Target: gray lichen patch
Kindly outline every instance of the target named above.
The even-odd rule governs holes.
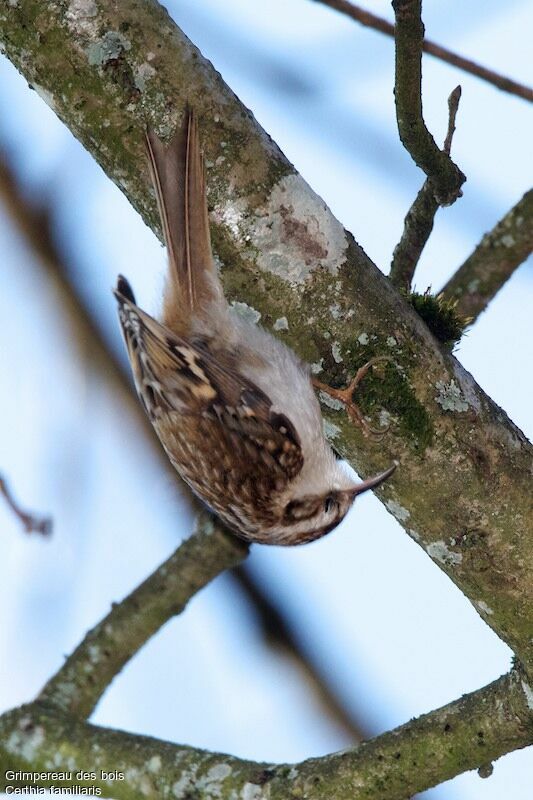
[[[343,363],[343,358],[341,352],[341,346],[339,342],[336,341],[332,343],[331,350],[332,356],[336,364]]]
[[[232,769],[228,764],[220,763],[212,766],[206,774],[197,778],[195,786],[196,791],[200,791],[204,797],[214,800],[224,797],[224,791],[223,782],[232,774]]]
[[[530,685],[523,680],[521,680],[521,683],[528,707],[533,712],[533,690]]]
[[[319,391],[319,397],[320,401],[326,406],[332,410],[341,411],[345,409],[345,404],[341,401],[333,397],[324,391]]]
[[[65,13],[65,19],[71,33],[89,38],[96,34],[97,26],[95,23],[95,17],[97,17],[98,11],[95,0],[71,0]]]
[[[476,607],[484,614],[490,616],[492,616],[494,613],[493,609],[489,607],[487,603],[486,603],[482,600],[478,600],[474,601]]]
[[[100,662],[101,654],[100,647],[95,644],[90,644],[87,649],[89,660],[92,665],[96,665]]]
[[[146,89],[148,81],[156,75],[156,71],[151,64],[145,62],[134,69],[133,73],[135,86],[142,92]]]
[[[333,441],[340,436],[342,432],[340,428],[326,419],[323,419],[323,426],[324,434],[329,441]]]
[[[273,330],[278,331],[285,331],[289,329],[289,325],[286,315],[277,319],[276,320],[273,325]]]
[[[56,111],[56,102],[53,93],[49,91],[43,87],[37,84],[32,84],[35,91],[44,102],[50,107],[52,111]]]
[[[338,320],[342,315],[342,311],[340,305],[337,303],[333,303],[330,307],[329,309],[333,319]]]
[[[510,234],[505,234],[505,235],[501,237],[500,241],[503,246],[507,248],[511,248],[515,246],[516,242],[515,237]]]
[[[456,382],[452,379],[448,384],[443,381],[438,381],[435,385],[438,391],[438,395],[434,398],[438,404],[442,407],[444,411],[459,412],[465,412],[469,409],[469,405]]]
[[[364,346],[368,345],[370,340],[369,336],[366,332],[362,332],[357,338],[358,343],[363,346]]]
[[[303,283],[317,269],[322,268],[333,274],[337,274],[338,270],[346,260],[347,239],[342,225],[336,220],[327,206],[297,174],[283,176],[274,187],[265,205],[253,219],[248,221],[247,234],[258,253],[257,263],[260,268],[273,273],[292,283]]]
[[[392,500],[388,500],[386,503],[386,506],[392,515],[401,523],[405,522],[411,517],[409,510],[403,507],[396,501]]]
[[[21,758],[30,763],[36,760],[41,747],[45,740],[45,732],[43,727],[39,725],[34,725],[31,718],[22,718],[18,724],[18,728],[11,733],[4,745],[6,750],[13,755]]]
[[[451,566],[457,566],[462,562],[463,558],[462,554],[451,551],[447,545],[443,540],[440,540],[429,544],[426,548],[428,555],[435,560],[444,565]]]
[[[389,427],[391,423],[392,418],[390,412],[386,409],[381,409],[378,416],[380,427],[384,429]]]
[[[161,757],[157,755],[153,755],[150,759],[147,764],[147,768],[149,772],[156,773],[160,771],[162,764]]]
[[[182,800],[188,796],[190,797],[194,790],[197,772],[197,767],[193,766],[193,768],[189,770],[185,770],[180,777],[172,786],[172,793],[177,800]]]
[[[240,800],[260,800],[267,796],[259,785],[251,783],[245,783],[240,793]]]
[[[261,313],[254,308],[248,305],[247,303],[238,301],[232,301],[231,307],[236,314],[247,321],[257,325],[261,318]]]
[[[90,43],[86,49],[86,53],[88,62],[91,66],[102,66],[115,59],[118,59],[123,52],[131,49],[131,42],[127,39],[118,31],[107,31],[99,40]]]

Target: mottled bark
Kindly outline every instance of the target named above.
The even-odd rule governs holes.
[[[513,208],[505,214],[492,230],[485,234],[473,252],[446,284],[442,290],[443,296],[457,301],[457,309],[459,313],[475,321],[514,272],[533,252],[533,190],[529,190]]]

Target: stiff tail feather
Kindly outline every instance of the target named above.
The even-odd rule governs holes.
[[[189,110],[182,128],[178,130],[168,145],[164,144],[151,129],[147,131],[146,142],[151,174],[156,193],[169,260],[169,274],[164,302],[163,322],[173,329],[181,328],[192,313],[219,296],[217,273],[212,254],[208,220],[204,165],[200,149],[197,121],[193,112]]]

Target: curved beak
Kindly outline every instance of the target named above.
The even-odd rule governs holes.
[[[358,484],[352,492],[354,498],[360,494],[365,492],[378,486],[392,475],[398,465],[399,462],[395,461],[392,466],[383,472]]]

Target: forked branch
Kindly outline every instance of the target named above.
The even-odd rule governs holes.
[[[421,61],[424,30],[421,15],[421,0],[392,0],[396,19],[395,78],[395,94],[397,122],[400,139],[416,163],[426,174],[431,184],[436,201],[441,205],[450,205],[461,195],[461,187],[466,177],[454,163],[446,152],[439,149],[425,124],[422,113],[422,80]]]

